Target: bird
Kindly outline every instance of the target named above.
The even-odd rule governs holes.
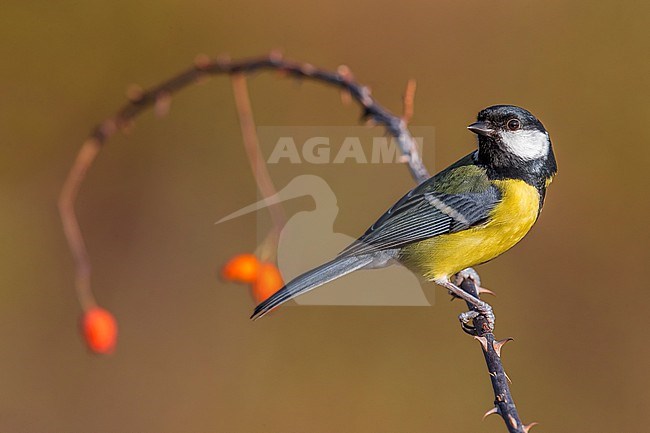
[[[357,270],[379,268],[399,263],[420,277],[447,289],[452,296],[462,298],[476,309],[462,314],[458,317],[465,325],[479,314],[485,315],[490,327],[494,327],[494,316],[490,305],[460,288],[453,277],[460,272],[491,260],[512,248],[526,235],[538,219],[544,203],[547,189],[557,172],[557,164],[549,134],[541,122],[526,109],[512,105],[494,105],[480,111],[474,123],[466,127],[479,138],[477,149],[412,189],[391,207],[357,239],[330,261],[296,277],[255,308],[251,319],[260,318],[286,301]]]

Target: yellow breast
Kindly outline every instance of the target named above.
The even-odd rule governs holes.
[[[493,183],[502,191],[502,200],[492,211],[487,223],[464,231],[439,236],[409,245],[402,250],[401,257],[405,265],[429,280],[434,280],[451,276],[463,269],[489,261],[511,248],[526,235],[538,217],[540,198],[537,189],[520,180],[500,180]]]

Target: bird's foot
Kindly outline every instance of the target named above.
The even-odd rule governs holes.
[[[481,315],[485,317],[486,321],[487,329],[488,332],[494,332],[495,316],[492,307],[487,303],[482,301],[482,304],[475,306]]]
[[[460,286],[464,280],[469,279],[473,281],[477,291],[478,295],[484,294],[488,294],[496,296],[494,292],[481,286],[481,282],[479,274],[471,267],[463,270],[457,273],[453,278],[453,282],[456,286]],[[458,297],[452,293],[452,300]]]
[[[480,286],[481,282],[479,274],[472,268],[470,267],[465,269],[464,269],[459,272],[454,276],[453,280],[454,284],[460,286],[465,279],[470,279],[476,284],[474,285]]]
[[[471,310],[460,314],[459,319],[463,331],[471,335],[477,335],[478,333],[473,323],[477,317],[482,316],[485,318],[484,331],[493,332],[495,322],[495,318],[492,307],[484,301],[479,301],[475,306],[475,310]]]
[[[458,317],[461,324],[462,330],[468,334],[472,335],[476,335],[476,329],[473,325],[473,320],[479,316],[479,312],[472,310],[461,313]]]
[[[492,308],[489,304],[477,297],[473,294],[464,290],[444,277],[433,281],[437,284],[445,288],[454,295],[464,300],[467,304],[472,306],[471,310],[460,315],[459,318],[462,327],[465,332],[475,335],[478,333],[473,324],[479,315],[484,317],[485,320],[481,324],[482,332],[492,332],[494,328],[495,317]]]

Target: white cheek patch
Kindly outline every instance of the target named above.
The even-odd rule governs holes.
[[[499,133],[501,140],[507,151],[525,160],[531,160],[543,157],[548,154],[550,141],[547,133],[545,133],[535,130],[518,130],[516,131],[504,131]]]

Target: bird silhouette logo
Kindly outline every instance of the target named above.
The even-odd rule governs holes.
[[[247,206],[220,219],[216,224],[221,224],[234,219],[286,201],[302,197],[311,197],[315,205],[313,210],[297,212],[289,218],[280,233],[277,254],[278,267],[285,281],[289,281],[304,272],[330,260],[356,239],[343,233],[334,233],[334,224],[339,210],[335,193],[325,180],[316,175],[301,175],[294,178],[278,193]],[[309,305],[386,306],[431,306],[430,301],[425,294],[417,277],[403,266],[391,266],[369,272],[356,272],[329,283],[326,290],[313,291],[295,299],[296,304]]]

